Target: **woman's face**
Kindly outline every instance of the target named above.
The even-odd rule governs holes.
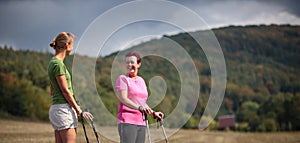
[[[74,46],[74,42],[69,42],[71,43],[67,43],[66,46],[67,46],[66,51],[66,55],[70,55],[71,51],[72,51]]]
[[[137,57],[133,56],[128,56],[130,57],[126,57],[126,66],[127,72],[128,72],[130,77],[134,77],[137,76],[138,70],[139,66],[140,68],[141,63],[137,63]]]

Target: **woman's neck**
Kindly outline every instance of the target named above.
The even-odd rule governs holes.
[[[64,61],[64,60],[66,56],[65,52],[59,52],[61,53],[57,53],[53,56],[56,58],[62,61]]]
[[[127,76],[135,80],[139,77],[136,75],[131,75],[128,73],[127,72]]]

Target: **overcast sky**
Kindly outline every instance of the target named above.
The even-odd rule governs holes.
[[[41,51],[54,51],[49,48],[49,44],[54,37],[61,31],[73,32],[76,36],[75,49],[79,40],[89,26],[94,22],[97,17],[119,5],[130,2],[125,0],[68,0],[64,1],[54,0],[0,0],[0,46],[6,45],[11,46],[15,49],[27,49]],[[179,4],[197,13],[206,23],[209,28],[216,28],[231,25],[275,24],[283,24],[300,25],[300,1],[294,0],[173,0],[172,2]],[[97,55],[106,55],[117,50],[127,47],[137,42],[157,36],[165,34],[176,34],[179,30],[167,24],[156,22],[148,22],[150,21],[132,24],[120,30],[110,37],[106,46],[110,48],[105,48]],[[188,29],[195,30],[200,30],[199,27],[193,25]],[[168,8],[164,11],[158,11],[159,14],[168,11]],[[127,17],[124,15],[120,14],[120,17]],[[108,19],[108,21],[114,21],[114,19]],[[142,13],[141,10],[136,13]]]

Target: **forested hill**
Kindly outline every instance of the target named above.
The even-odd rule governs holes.
[[[300,130],[300,97],[300,27],[287,25],[272,25],[266,26],[262,25],[260,26],[247,26],[243,27],[235,26],[226,27],[213,30],[221,46],[225,59],[227,71],[227,87],[223,103],[217,117],[223,115],[234,114],[238,123],[237,129],[242,130],[246,129],[254,131],[270,131],[293,130]],[[48,115],[48,109],[50,105],[49,88],[46,69],[48,62],[52,55],[48,53],[43,53],[28,51],[16,51],[11,48],[1,46],[0,51],[0,117],[11,117],[10,115],[46,120]],[[166,38],[172,39],[182,46],[191,56],[197,68],[200,77],[201,91],[200,98],[194,113],[192,117],[184,127],[188,128],[197,126],[206,104],[209,94],[211,85],[210,70],[206,58],[198,44],[187,33],[176,34],[178,35],[164,36],[162,39],[154,40],[132,47],[132,49],[153,46],[161,47],[166,46],[163,39]],[[167,115],[176,107],[180,92],[180,84],[178,73],[171,71],[176,71],[175,67],[166,60],[160,57],[152,56],[148,56],[144,58],[140,73],[148,84],[151,78],[158,75],[163,77],[168,87],[165,98],[156,108],[163,111]],[[111,64],[116,54],[97,59],[96,73],[95,74],[97,86],[101,98],[112,114],[116,115],[118,101],[113,90],[110,75]],[[72,56],[66,59],[67,65],[71,68]],[[217,124],[212,123],[210,128],[217,128]]]
[[[281,64],[293,67],[299,67],[300,63],[299,53],[300,51],[299,43],[300,33],[300,26],[280,26],[273,25],[269,26],[258,26],[236,27],[230,27],[218,29],[214,31],[221,45],[226,57],[230,59],[232,53],[237,55],[231,57],[245,57],[243,58],[238,58],[241,60],[235,60],[243,62],[264,63],[264,59],[269,59]],[[256,57],[258,56],[263,59],[261,60]],[[248,53],[248,55],[244,54]]]

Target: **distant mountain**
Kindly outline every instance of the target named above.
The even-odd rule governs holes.
[[[212,30],[220,44],[225,60],[227,72],[227,82],[225,94],[223,102],[215,120],[210,126],[211,129],[217,129],[216,121],[218,116],[230,114],[234,114],[238,123],[237,130],[267,131],[300,130],[300,115],[296,114],[300,112],[300,75],[300,26],[282,25],[261,25],[259,26],[233,26],[215,29]],[[170,55],[169,59],[156,55],[150,55],[143,58],[140,73],[144,78],[149,87],[150,94],[154,101],[161,101],[156,106],[154,102],[148,104],[155,105],[155,110],[162,110],[168,116],[176,107],[180,97],[181,89],[181,84],[180,75],[174,62],[179,63],[183,70],[190,68],[184,66],[189,60],[181,57],[182,53],[175,50],[176,46],[182,47],[188,56],[190,56],[199,76],[200,86],[200,97],[197,102],[196,108],[188,122],[183,127],[190,128],[197,126],[207,103],[210,94],[211,84],[211,73],[207,58],[200,45],[187,33],[180,33],[180,34],[169,36],[164,36],[160,39],[150,41],[133,47],[127,50],[112,54],[106,57],[96,59],[76,55],[83,59],[81,65],[88,66],[88,61],[92,60],[96,61],[95,72],[95,79],[96,87],[102,101],[111,114],[116,115],[118,102],[113,89],[114,81],[118,74],[124,72],[120,65],[122,65],[122,54],[128,51],[135,50],[144,50],[155,47],[161,54]],[[0,68],[0,116],[6,116],[10,114],[32,118],[46,119],[50,100],[47,94],[49,93],[46,69],[51,54],[47,53],[40,53],[29,51],[15,51],[7,47],[2,47],[0,50],[0,60],[2,64]],[[78,96],[93,94],[88,89],[89,85],[82,84],[79,86],[84,86],[87,91],[75,91]],[[193,106],[187,102],[183,109],[179,112],[182,116],[186,116],[189,108]],[[71,70],[72,64],[73,56],[66,60],[67,64]],[[178,121],[169,121],[166,126],[175,127]],[[203,35],[206,31],[192,32],[192,35]],[[97,118],[107,119],[109,115],[103,114]],[[19,107],[22,110],[16,110],[12,109],[12,105]],[[163,94],[165,94],[163,99],[155,99]],[[81,74],[78,79],[84,79],[84,74]],[[104,122],[101,124],[110,124],[110,122]],[[41,104],[32,104],[33,101]],[[183,78],[189,76],[185,74]],[[195,92],[192,88],[190,92]],[[118,57],[121,61],[117,60]]]

